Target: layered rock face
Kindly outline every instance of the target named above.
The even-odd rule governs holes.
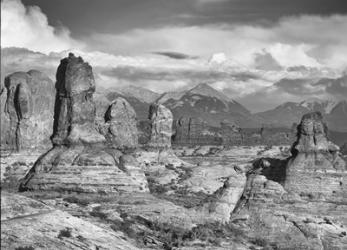
[[[174,122],[174,127],[175,133],[172,140],[173,144],[180,145],[221,145],[221,138],[217,138],[215,134],[209,131],[207,127],[207,123],[201,119],[190,117],[191,118],[182,117]]]
[[[135,111],[127,101],[123,98],[119,97],[110,105],[105,115],[106,123],[104,127],[104,134],[107,140],[114,146],[118,148],[135,148],[138,144],[138,134],[136,120],[136,115]]]
[[[268,127],[262,127],[258,129],[254,129],[244,128],[242,129],[235,124],[230,122],[221,122],[220,127],[208,127],[206,123],[202,119],[194,118],[187,118],[183,117],[174,121],[174,133],[172,140],[173,145],[182,146],[211,145],[236,146],[241,145],[291,145],[295,140],[295,132],[289,129],[274,128]]]
[[[292,150],[293,155],[289,161],[287,167],[285,185],[286,190],[295,192],[301,195],[316,199],[328,199],[326,200],[336,199],[340,200],[347,190],[347,184],[346,163],[340,157],[338,153],[339,147],[328,140],[327,135],[327,127],[322,119],[322,115],[318,112],[304,115],[298,127],[298,136],[297,140],[294,144]]]
[[[35,148],[44,148],[51,143],[49,139],[52,133],[54,98],[54,84],[46,75],[38,71],[32,70],[26,73],[24,72],[17,72],[10,75],[5,78],[5,87],[1,89],[1,148],[11,150],[19,150]]]
[[[173,120],[173,116],[170,110],[160,104],[154,104],[150,105],[149,118],[151,122],[151,133],[150,140],[148,144],[148,145],[152,147],[159,148],[171,147],[172,126]]]
[[[95,119],[95,105],[93,101],[93,94],[95,90],[94,81],[92,70],[88,63],[85,63],[82,58],[78,58],[70,53],[69,57],[62,60],[57,73],[57,97],[55,111],[55,122],[53,142],[55,147],[40,157],[26,176],[21,184],[21,189],[50,190],[63,190],[85,192],[96,192],[103,191],[107,192],[130,191],[128,192],[137,191],[141,192],[148,191],[147,182],[144,175],[135,159],[131,160],[129,155],[124,161],[125,155],[113,147],[109,147],[105,142],[105,137],[98,133],[94,123]],[[111,108],[109,117],[114,117],[118,114]]]

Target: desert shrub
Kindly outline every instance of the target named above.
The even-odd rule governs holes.
[[[59,237],[60,239],[64,237],[69,238],[72,236],[71,231],[71,229],[70,228],[66,228],[61,230],[60,231],[58,235],[58,239]]]
[[[114,223],[110,226],[112,230],[117,231],[121,231],[127,235],[131,238],[138,239],[140,235],[132,228],[133,222],[125,219],[122,221],[112,222]]]
[[[108,216],[104,212],[100,211],[100,207],[95,207],[97,208],[93,209],[94,210],[90,212],[90,214],[91,216],[99,218],[103,220],[106,220]]]
[[[86,206],[90,203],[88,199],[83,198],[75,196],[67,196],[69,197],[65,197],[63,200],[70,203],[74,203],[82,206]]]
[[[15,248],[15,250],[35,250],[35,248],[31,246],[22,246]]]

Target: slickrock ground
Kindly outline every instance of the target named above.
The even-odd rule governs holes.
[[[1,194],[1,247],[4,249],[49,249],[53,250],[58,249],[103,249],[134,250],[138,248],[130,243],[124,234],[99,227],[89,222],[70,215],[69,213],[54,209],[40,202],[19,195],[3,192]]]

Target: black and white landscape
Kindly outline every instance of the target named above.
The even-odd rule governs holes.
[[[173,1],[151,0],[102,0],[98,1],[76,0],[1,0],[0,162],[1,166],[1,248],[21,250],[52,249],[222,249],[283,249],[347,249],[347,6],[344,0],[181,0]]]

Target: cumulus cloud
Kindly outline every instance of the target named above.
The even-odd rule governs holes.
[[[1,0],[1,47],[20,47],[29,49],[35,51],[46,53],[65,50],[82,46],[82,43],[75,40],[70,37],[70,33],[68,29],[64,27],[60,27],[56,28],[49,25],[48,22],[47,17],[38,6],[25,7],[20,0]]]

